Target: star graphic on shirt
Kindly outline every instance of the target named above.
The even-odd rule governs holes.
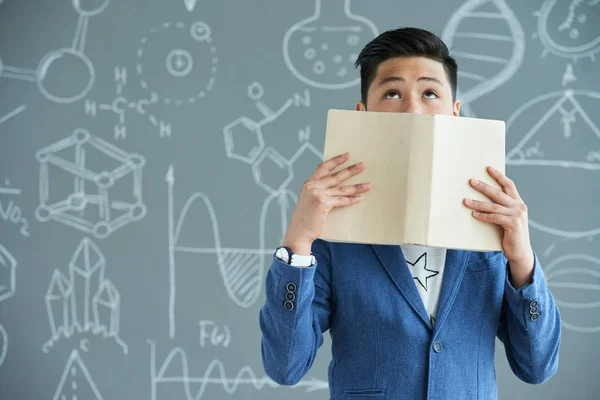
[[[424,253],[413,263],[407,260],[407,264],[409,264],[413,277],[413,279],[417,280],[422,287],[427,291],[427,287],[428,279],[440,273],[437,271],[427,269],[427,253]]]

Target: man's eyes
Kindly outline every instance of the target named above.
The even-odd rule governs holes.
[[[426,97],[429,98],[436,98],[438,97],[436,93],[435,92],[431,90],[427,90],[424,94],[425,96],[429,96],[431,95],[435,97]]]
[[[399,92],[395,91],[389,91],[385,93],[385,98],[389,99],[390,98],[400,98]],[[432,90],[427,90],[422,95],[426,98],[438,98],[438,95]]]

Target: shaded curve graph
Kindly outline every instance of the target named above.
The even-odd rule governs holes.
[[[260,217],[259,248],[227,248],[222,246],[215,210],[208,196],[200,192],[193,193],[187,200],[181,211],[176,223],[174,212],[174,187],[175,181],[173,165],[167,170],[166,181],[168,185],[168,208],[169,254],[170,289],[169,306],[169,330],[170,338],[174,339],[175,331],[176,273],[175,253],[215,254],[217,260],[226,291],[231,300],[240,307],[247,308],[254,304],[261,292],[265,266],[266,256],[272,256],[273,252],[271,248],[265,250],[265,242],[266,224],[269,210],[275,206],[281,219],[279,228],[283,235],[290,215],[297,201],[297,196],[291,191],[286,189],[270,194],[263,204]],[[200,247],[183,245],[181,236],[184,225],[190,213],[197,205],[201,213],[208,216],[212,229],[212,235],[215,243],[215,247]]]
[[[187,400],[201,400],[209,384],[222,386],[226,393],[231,395],[237,392],[242,385],[251,385],[258,391],[268,386],[274,389],[281,386],[267,376],[258,377],[251,367],[245,366],[240,369],[234,378],[228,378],[222,361],[214,359],[210,362],[203,375],[199,377],[193,377],[189,375],[188,359],[184,350],[178,347],[171,350],[157,372],[156,351],[156,346],[155,342],[148,340],[151,347],[151,400],[157,400],[158,385],[165,383],[178,383],[183,385]],[[297,388],[306,388],[306,392],[328,389],[328,383],[315,378],[308,378],[301,381],[292,387]],[[191,388],[191,384],[200,385],[198,390],[194,395]],[[177,371],[172,376],[169,371]],[[176,362],[182,363],[180,367]]]

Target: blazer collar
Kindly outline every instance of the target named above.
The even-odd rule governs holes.
[[[401,248],[397,245],[371,245],[380,262],[383,266],[392,280],[403,296],[425,325],[432,329],[429,317],[402,252]],[[455,299],[466,268],[469,256],[469,252],[462,250],[447,249],[444,271],[436,318],[435,331],[442,325],[450,310]]]

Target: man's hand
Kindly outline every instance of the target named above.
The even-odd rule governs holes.
[[[502,246],[505,256],[509,262],[511,275],[511,281],[514,287],[518,288],[530,282],[533,271],[534,261],[534,256],[530,240],[528,225],[528,208],[520,197],[513,181],[498,171],[488,166],[488,172],[499,184],[502,190],[497,189],[485,183],[472,179],[470,182],[471,186],[489,198],[492,202],[464,199],[464,205],[473,210],[473,216],[480,221],[496,224],[502,227],[504,231]]]
[[[283,245],[289,247],[294,253],[304,255],[310,254],[313,241],[320,237],[324,230],[328,214],[332,209],[351,206],[358,203],[362,198],[362,194],[368,192],[371,188],[371,183],[366,183],[347,185],[341,185],[348,179],[359,174],[364,170],[365,166],[362,162],[346,167],[332,174],[331,171],[348,160],[350,155],[346,153],[324,161],[318,166],[313,174],[304,184],[283,240]]]

